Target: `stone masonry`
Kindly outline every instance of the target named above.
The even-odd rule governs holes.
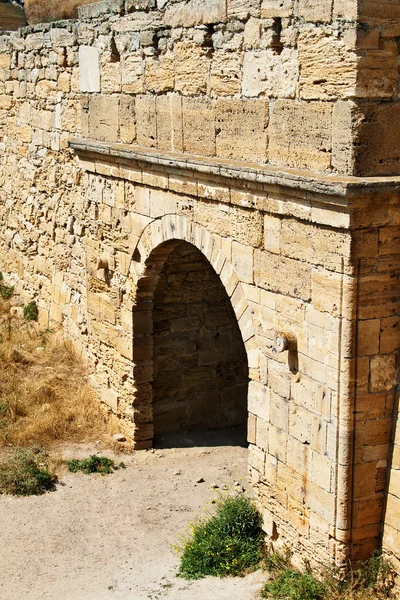
[[[400,36],[400,2],[385,0],[119,0],[106,0],[79,8],[79,19],[32,26],[0,37],[0,270],[24,301],[37,300],[41,327],[62,327],[88,361],[91,381],[101,401],[120,419],[120,427],[138,449],[151,447],[155,433],[183,428],[222,427],[247,422],[251,480],[264,513],[265,532],[277,543],[287,543],[314,563],[344,565],[348,560],[363,559],[382,545],[400,568],[400,430],[397,400],[399,350],[400,124],[398,40]],[[276,340],[287,338],[288,347],[276,353]]]

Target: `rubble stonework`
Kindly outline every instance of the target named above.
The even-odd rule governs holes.
[[[151,447],[154,433],[153,403],[167,391],[161,385],[170,377],[173,399],[166,401],[173,415],[178,371],[189,363],[197,366],[184,385],[189,394],[199,390],[208,363],[212,381],[235,381],[241,398],[244,382],[238,377],[247,360],[249,379],[247,395],[250,477],[264,512],[264,528],[274,541],[285,542],[315,562],[341,564],[366,557],[381,544],[399,559],[399,473],[396,393],[399,346],[399,159],[398,46],[400,20],[395,3],[348,0],[206,0],[202,1],[104,0],[79,8],[79,20],[33,26],[0,38],[0,269],[24,299],[37,299],[41,327],[61,326],[87,358],[93,386],[138,449]],[[205,399],[219,424],[234,410],[233,397],[220,387],[215,402]],[[218,347],[226,359],[232,346],[245,357],[233,368],[230,360],[218,361]],[[204,355],[193,330],[203,336],[212,331],[214,343]],[[171,365],[163,363],[161,334],[171,341]],[[288,349],[280,354],[273,351],[277,334],[288,338]],[[188,349],[178,357],[177,346]]]

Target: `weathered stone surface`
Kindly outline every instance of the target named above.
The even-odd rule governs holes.
[[[217,133],[216,140],[216,156],[259,162],[265,162],[267,153],[268,104],[263,100],[249,100],[245,101],[235,100],[219,100],[217,103],[215,121]]]
[[[234,53],[227,53],[223,51],[216,51],[213,56],[213,60],[211,65],[210,80],[209,88],[212,95],[216,97],[221,96],[233,96],[240,93],[241,89],[241,55]]]
[[[298,64],[297,51],[290,49],[284,49],[280,54],[276,54],[273,50],[266,50],[253,52],[249,51],[245,53],[243,68],[243,77],[242,92],[245,97],[256,97],[261,95],[265,95],[278,98],[290,98],[294,97],[297,85],[298,71]]]
[[[300,33],[299,40],[299,61],[301,65],[300,80],[300,93],[302,98],[309,99],[316,99],[347,98],[355,95],[357,76],[356,64],[357,60],[356,54],[352,48],[347,48],[344,40],[334,35],[331,29],[311,28]]]
[[[246,19],[251,16],[254,17],[260,17],[260,8],[261,0],[227,0],[227,8],[228,18]]]
[[[203,93],[207,90],[207,81],[209,69],[209,58],[208,60],[206,49],[191,42],[179,42],[175,47],[174,56],[175,54],[175,90],[185,95],[191,95]]]
[[[279,3],[274,0],[262,0],[261,5],[261,17],[263,18],[288,17],[292,15],[294,6],[294,0],[281,0]]]
[[[165,25],[171,27],[190,27],[199,25],[223,22],[226,17],[226,6],[224,0],[189,0],[188,4],[177,3],[168,5],[165,12],[164,21]]]
[[[158,58],[149,58],[146,60],[145,73],[145,83],[146,91],[148,91],[159,94],[173,90],[174,86],[174,61],[172,56],[165,55]]]
[[[213,104],[209,101],[198,98],[183,98],[183,122],[184,150],[195,154],[207,156],[215,156],[215,121]]]
[[[309,103],[286,100],[278,100],[275,104],[270,119],[270,128],[269,159],[275,164],[284,164],[301,169],[330,170],[331,134],[332,104],[326,103]]]
[[[145,62],[140,54],[130,54],[123,57],[121,66],[122,76],[122,92],[139,94],[145,92],[144,80],[145,66]]]
[[[112,142],[118,140],[119,130],[119,104],[118,97],[114,96],[97,96],[93,95],[90,100],[89,111],[89,124],[90,136],[96,139]]]
[[[400,106],[397,104],[393,105],[389,104],[377,105],[359,105],[359,110],[362,117],[357,133],[358,144],[355,153],[355,172],[360,175],[374,175],[393,174],[398,172],[400,163],[400,154],[398,142],[400,132],[399,131]]]
[[[332,0],[300,0],[299,2],[298,9],[300,16],[307,21],[316,22],[330,22],[332,15]]]

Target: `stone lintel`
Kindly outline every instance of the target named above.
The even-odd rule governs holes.
[[[201,156],[165,151],[161,152],[137,145],[103,142],[91,139],[79,138],[70,140],[69,144],[76,154],[86,160],[117,164],[119,160],[132,162],[132,166],[150,166],[154,169],[166,172],[178,169],[186,172],[190,177],[195,173],[209,176],[214,180],[224,180],[228,184],[233,180],[245,186],[249,191],[253,189],[259,192],[261,186],[265,191],[269,188],[278,188],[282,193],[286,190],[296,190],[296,194],[308,201],[318,195],[318,201],[342,209],[350,209],[353,201],[390,190],[394,194],[400,193],[400,176],[384,177],[360,177],[333,175],[253,163],[246,163],[230,160],[207,158]]]

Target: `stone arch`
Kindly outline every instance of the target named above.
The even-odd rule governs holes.
[[[135,251],[133,260],[140,263],[135,306],[133,308],[133,334],[134,338],[133,353],[135,389],[134,398],[135,448],[151,448],[154,433],[153,416],[153,310],[154,296],[164,264],[177,245],[183,242],[190,244],[205,257],[222,284],[234,313],[246,353],[249,371],[257,365],[258,357],[254,342],[255,333],[252,318],[252,313],[247,301],[240,282],[231,264],[222,249],[222,238],[209,232],[203,227],[183,216],[167,215],[151,222],[143,231]]]

